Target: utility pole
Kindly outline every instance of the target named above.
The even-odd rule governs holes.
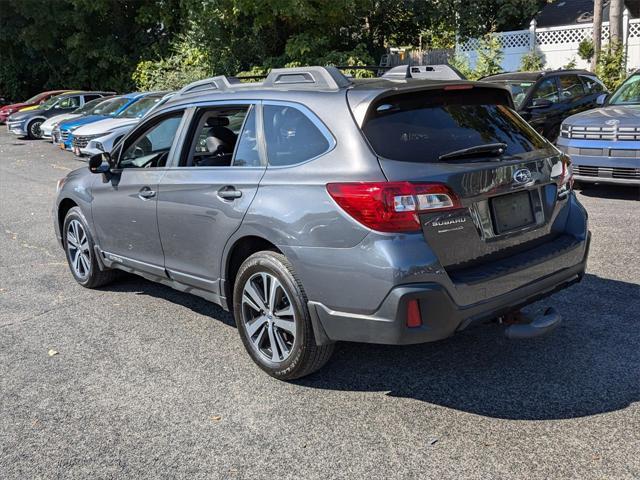
[[[597,61],[601,48],[601,40],[602,20],[603,0],[594,0],[593,23],[593,34],[592,38],[593,48],[593,55],[591,61],[591,71],[595,73]]]

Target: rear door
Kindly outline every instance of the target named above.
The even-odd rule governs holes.
[[[504,92],[490,88],[468,87],[464,90],[435,89],[416,93],[387,96],[372,103],[362,128],[374,151],[378,154],[381,167],[388,180],[444,185],[460,200],[455,208],[419,213],[425,237],[445,268],[453,270],[507,256],[536,243],[551,239],[558,228],[554,223],[566,201],[566,195],[558,195],[558,184],[562,179],[563,163],[559,152],[531,129],[527,123],[510,108]],[[479,147],[482,151],[464,150]]]
[[[261,114],[259,102],[234,102],[230,103],[219,103],[195,109],[180,161],[168,170],[160,183],[158,206],[158,224],[165,257],[165,265],[168,275],[175,280],[218,294],[222,252],[229,238],[240,226],[242,220],[257,191],[259,183],[265,171],[264,155],[261,149],[259,122]]]
[[[560,94],[564,108],[562,119],[563,120],[567,117],[585,110],[590,107],[591,101],[583,83],[576,74],[565,74],[559,76]]]
[[[549,139],[554,141],[558,134],[565,107],[561,102],[559,88],[556,76],[551,76],[541,80],[532,92],[525,104],[521,110],[522,117],[529,122],[532,127],[539,133]]]

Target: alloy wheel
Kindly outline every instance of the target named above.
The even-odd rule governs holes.
[[[89,240],[82,224],[77,220],[73,219],[68,223],[66,239],[68,255],[70,260],[71,266],[76,276],[83,280],[87,278],[90,273],[91,263]]]
[[[244,286],[242,297],[242,319],[246,333],[252,348],[267,360],[273,362],[281,362],[287,359],[292,353],[296,335],[296,317],[289,296],[280,282],[273,274],[263,272],[252,275]]]
[[[33,121],[29,127],[30,133],[34,138],[41,138],[42,134],[41,128],[40,128],[43,122],[41,121],[35,121],[34,123]]]

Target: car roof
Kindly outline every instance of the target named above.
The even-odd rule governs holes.
[[[121,95],[124,98],[131,99],[135,99],[147,96],[154,95],[163,95],[169,92],[159,91],[153,91],[151,92],[132,92]]]
[[[524,80],[534,81],[543,76],[551,76],[561,74],[577,74],[595,76],[595,74],[586,70],[580,69],[561,69],[559,70],[544,70],[525,72],[508,72],[489,76],[481,78],[483,81]]]
[[[272,69],[263,82],[241,83],[240,79],[221,76],[206,79],[188,84],[154,112],[154,116],[176,107],[183,107],[199,103],[234,100],[243,101],[265,100],[270,101],[287,101],[301,104],[313,110],[320,109],[327,111],[341,108],[347,99],[358,123],[362,121],[367,110],[373,101],[391,95],[443,88],[450,86],[459,87],[466,84],[469,88],[496,89],[503,91],[506,100],[511,102],[511,94],[506,87],[486,82],[475,82],[464,80],[434,80],[411,78],[382,77],[367,79],[358,79],[348,78],[335,67],[310,66],[290,68]]]

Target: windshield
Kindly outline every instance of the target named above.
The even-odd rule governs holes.
[[[23,103],[37,103],[38,100],[42,98],[43,94],[41,93],[30,98]]]
[[[512,96],[516,109],[519,109],[527,95],[535,83],[535,81],[509,81],[507,85],[511,92]]]
[[[53,107],[58,101],[60,99],[59,96],[54,96],[40,105],[39,109],[47,110]]]
[[[131,100],[123,97],[116,97],[102,102],[94,109],[92,113],[96,115],[114,116]]]
[[[377,155],[394,160],[413,162],[438,162],[440,156],[459,150],[490,144],[504,144],[502,155],[511,156],[548,147],[548,143],[505,103],[504,95],[498,90],[475,89],[462,91],[431,90],[420,94],[404,94],[384,99],[374,104],[363,126],[363,131]]]
[[[72,112],[74,114],[78,114],[91,113],[96,106],[105,100],[105,99],[101,97],[102,98],[95,99],[86,103],[81,107],[80,107]]]
[[[162,97],[154,96],[155,97],[148,96],[150,97],[144,97],[135,102],[118,115],[118,117],[127,118],[140,118],[151,108],[158,102],[160,101]]]
[[[625,105],[640,104],[640,74],[636,74],[628,78],[613,94],[609,102],[610,105]]]

